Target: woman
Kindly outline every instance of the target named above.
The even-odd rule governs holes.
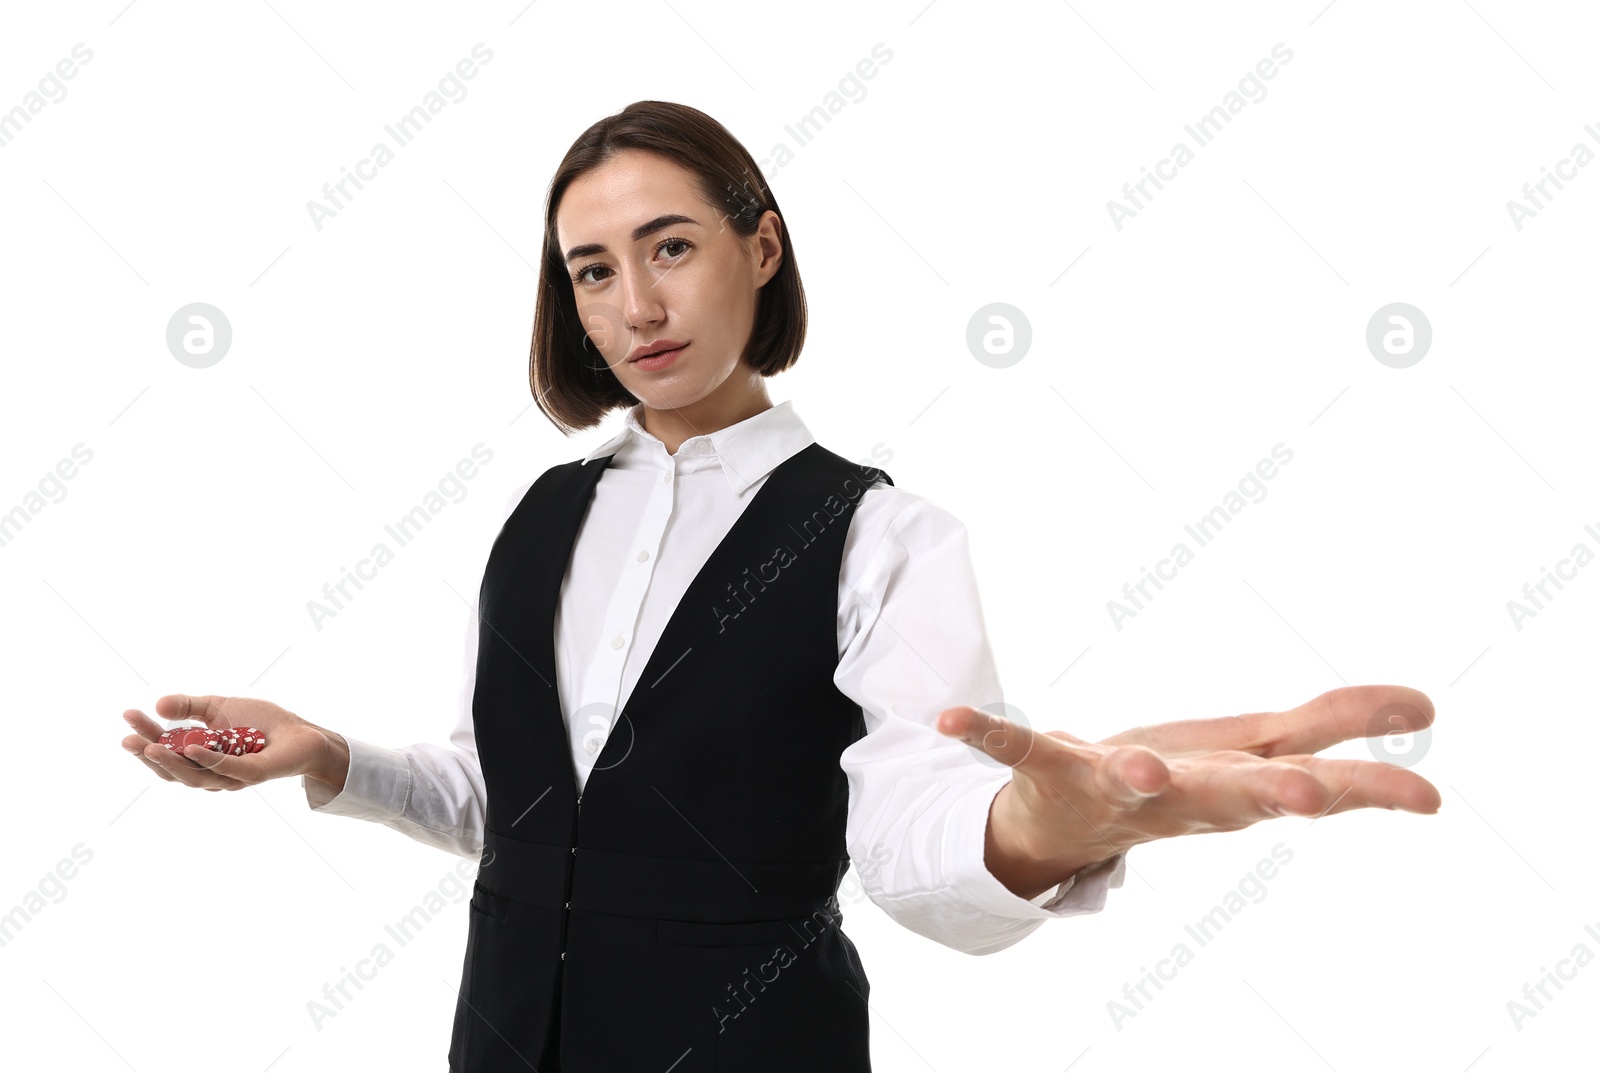
[[[134,709],[125,746],[167,779],[215,791],[301,774],[312,808],[383,822],[418,840],[482,860],[469,912],[469,940],[450,1056],[452,1070],[868,1070],[867,980],[854,946],[840,929],[835,891],[853,857],[874,899],[905,926],[974,954],[1003,949],[1051,917],[1098,910],[1131,845],[1180,834],[1236,829],[1269,817],[1373,806],[1435,812],[1440,797],[1426,779],[1391,765],[1310,757],[1338,740],[1429,726],[1433,707],[1417,690],[1381,685],[1335,690],[1291,712],[1145,726],[1095,745],[1058,731],[1036,736],[985,710],[1000,701],[960,522],[871,467],[855,465],[816,444],[789,404],[772,405],[764,381],[798,360],[806,308],[791,236],[752,158],[718,122],[687,106],[645,100],[595,124],[570,147],[551,184],[529,377],[536,403],[563,433],[592,427],[616,407],[629,407],[621,433],[582,459],[550,468],[520,494],[490,553],[476,609],[464,709],[451,743],[386,750],[309,723],[263,700],[172,695],[156,702],[163,717],[263,728],[271,745],[256,756],[173,755],[153,743],[161,728]]]

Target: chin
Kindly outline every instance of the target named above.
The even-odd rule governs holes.
[[[700,388],[678,384],[663,384],[659,383],[629,384],[624,382],[623,386],[637,399],[649,408],[666,410],[679,409],[697,402],[704,398],[708,392]]]

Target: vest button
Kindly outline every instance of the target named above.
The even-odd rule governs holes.
[[[564,904],[566,908],[570,909],[570,901],[568,901]]]
[[[572,847],[570,852],[575,855],[576,851],[576,847]]]
[[[560,957],[560,958],[563,962],[565,959],[565,951],[562,951]]]

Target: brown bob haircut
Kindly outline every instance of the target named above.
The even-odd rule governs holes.
[[[611,410],[640,402],[621,384],[592,344],[585,346],[586,328],[579,321],[572,282],[559,247],[555,218],[568,185],[624,149],[644,150],[658,154],[693,174],[704,201],[723,208],[727,225],[742,239],[754,235],[764,211],[771,210],[780,218],[783,256],[778,269],[757,295],[757,315],[745,359],[761,375],[771,377],[795,364],[802,348],[806,329],[806,304],[791,236],[783,214],[751,155],[718,121],[689,105],[645,99],[595,123],[575,140],[558,166],[547,192],[544,242],[530,354],[529,379],[535,403],[564,434],[593,427]]]

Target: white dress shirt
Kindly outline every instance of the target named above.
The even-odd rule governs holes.
[[[899,924],[943,944],[976,955],[1011,946],[1049,919],[1099,911],[1126,871],[1123,855],[1090,867],[1032,900],[1011,893],[983,865],[990,802],[1013,773],[933,726],[940,711],[961,704],[998,711],[1002,695],[985,627],[964,525],[956,517],[917,494],[880,482],[863,493],[847,532],[838,584],[836,687],[863,708],[866,733],[839,756],[849,789],[846,845],[867,895]],[[581,792],[613,722],[616,706],[628,697],[675,608],[696,574],[777,465],[815,441],[789,401],[725,428],[685,440],[674,455],[639,423],[640,405],[627,411],[622,431],[586,455],[584,464],[611,453],[577,537],[554,622],[558,688]],[[485,795],[471,715],[479,619],[475,605],[468,625],[458,717],[448,747],[434,742],[389,749],[347,736],[351,765],[342,791],[304,777],[307,804],[316,811],[379,822],[426,844],[468,857],[481,854]],[[522,499],[531,481],[511,495],[506,514]]]

